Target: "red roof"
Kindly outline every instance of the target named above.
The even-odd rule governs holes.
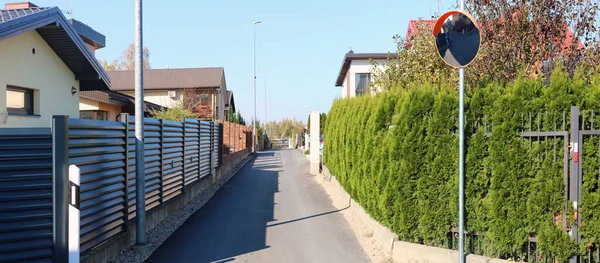
[[[436,20],[409,20],[408,28],[406,36],[406,39],[410,39],[412,36],[416,36],[420,33],[418,29],[418,24],[423,24],[429,28],[430,26],[432,29],[436,22]]]

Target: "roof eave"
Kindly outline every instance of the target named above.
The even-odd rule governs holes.
[[[352,60],[372,60],[393,59],[398,57],[397,53],[346,53],[340,71],[336,80],[335,87],[343,87],[343,82],[349,69]]]
[[[94,83],[93,89],[88,89],[84,87],[82,90],[110,90],[110,80],[107,74],[86,45],[64,16],[58,7],[55,7],[37,12],[26,16],[2,23],[0,23],[0,40],[15,36],[27,32],[41,28],[48,25],[54,24],[64,30],[64,31],[77,47],[96,72],[98,76],[75,76],[80,79],[84,79],[88,81],[93,81],[95,80],[102,83]]]

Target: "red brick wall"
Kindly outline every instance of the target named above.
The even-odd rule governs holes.
[[[245,150],[251,150],[252,144],[252,132],[251,128],[246,126],[233,123],[226,121],[219,120],[216,122],[223,124],[223,148],[224,162],[225,160],[225,155],[231,154]]]

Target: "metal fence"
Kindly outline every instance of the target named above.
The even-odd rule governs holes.
[[[85,252],[118,234],[127,231],[127,221],[135,218],[135,151],[134,118],[123,114],[120,122],[68,119],[64,116],[54,116],[54,130],[43,128],[0,129],[0,262],[61,262],[65,261],[66,241],[66,200],[68,184],[67,165],[76,165],[80,168],[81,182],[79,195],[81,252]],[[214,173],[215,169],[221,165],[222,159],[223,126],[212,122],[185,119],[180,122],[144,118],[145,169],[146,193],[145,199],[147,211],[183,193],[188,185]]]
[[[121,119],[127,123],[76,119],[69,119],[69,163],[79,166],[81,170],[81,251],[84,252],[118,234],[126,231],[126,222],[136,217],[135,182],[135,127],[134,118],[124,115]],[[144,118],[145,194],[146,212],[183,193],[186,186],[212,173],[212,169],[219,165],[210,159],[220,159],[218,126],[211,122],[186,119],[181,122]]]
[[[127,182],[125,177],[126,165],[126,127],[122,123],[116,122],[75,119],[69,119],[68,127],[69,159],[69,164],[77,165],[80,169],[81,178],[80,197],[80,216],[81,250],[84,251],[125,230],[126,214],[126,186]]]
[[[21,262],[25,261],[46,262],[52,262],[53,234],[52,163],[52,137],[50,129],[38,129],[34,128],[18,129],[5,129],[0,129],[0,262]]]

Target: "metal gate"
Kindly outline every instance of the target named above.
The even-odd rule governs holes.
[[[554,151],[554,162],[559,161],[560,156],[556,155],[558,147],[562,147],[563,157],[562,155],[564,180],[564,208],[561,216],[562,226],[578,244],[582,241],[580,230],[582,223],[582,219],[580,201],[582,200],[583,174],[582,168],[584,160],[583,155],[583,146],[590,136],[594,136],[600,135],[600,130],[595,130],[594,123],[595,115],[594,111],[580,111],[579,106],[571,106],[569,118],[567,121],[566,111],[561,114],[552,113],[553,117],[545,119],[552,119],[554,124],[554,129],[551,131],[541,131],[541,121],[544,116],[539,113],[535,116],[523,116],[523,127],[527,127],[527,131],[521,132],[521,137],[529,140],[530,146],[535,143],[539,144],[542,143],[553,143]],[[586,262],[600,262],[598,250],[590,246],[587,255],[583,255],[575,256],[570,259],[570,263],[583,262],[585,256]],[[528,246],[528,261],[533,262],[539,260],[537,241],[536,237],[529,237]],[[574,222],[568,222],[567,217],[575,218]],[[599,156],[600,154],[600,144],[596,149]],[[573,210],[573,214],[565,214],[568,210]],[[597,171],[600,179],[600,170]],[[569,128],[565,127],[569,122]],[[557,123],[562,127],[558,128]],[[546,117],[550,114],[546,112]],[[595,255],[596,260],[592,260]]]

